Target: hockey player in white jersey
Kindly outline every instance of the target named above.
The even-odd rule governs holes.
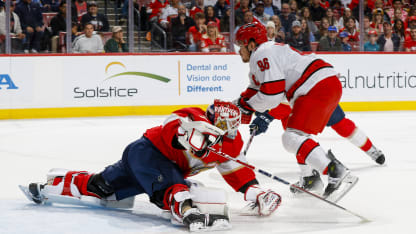
[[[282,137],[282,143],[286,150],[295,154],[300,165],[303,177],[313,175],[313,169],[328,175],[328,182],[323,195],[329,199],[337,201],[358,181],[357,177],[351,175],[349,170],[330,153],[325,151],[311,136],[320,133],[328,122],[331,115],[337,106],[342,94],[342,86],[332,65],[312,55],[304,55],[287,45],[267,41],[267,32],[263,25],[256,23],[249,23],[241,27],[236,34],[236,43],[240,48],[239,53],[245,63],[249,62],[250,71],[249,75],[250,81],[249,87],[244,91],[236,102],[242,113],[242,123],[249,123],[254,112],[265,112],[278,106],[285,97],[289,100],[292,110],[287,123],[287,128]],[[335,193],[345,181],[347,177],[350,185],[344,193],[339,194]]]

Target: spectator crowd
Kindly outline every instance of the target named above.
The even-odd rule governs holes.
[[[230,33],[234,33],[244,24],[256,21],[263,24],[267,29],[267,36],[270,41],[287,44],[300,51],[346,51],[359,50],[359,42],[363,41],[365,51],[416,51],[416,0],[364,0],[364,15],[363,22],[359,22],[359,0],[235,0],[234,9],[231,9],[229,0],[134,0],[135,14],[140,14],[140,22],[134,21],[141,31],[147,32],[146,38],[161,45],[165,42],[170,50],[181,51],[224,52],[229,48]],[[64,44],[60,38],[66,30],[66,0],[11,0],[10,28],[12,53],[60,52]],[[108,17],[100,12],[96,1],[72,0],[71,26],[73,51],[77,53],[128,52],[128,46],[124,39],[123,25],[127,18],[128,0],[114,0],[118,7],[118,25],[110,25]],[[0,51],[4,53],[5,29],[5,0],[0,0]],[[230,29],[230,17],[233,10],[235,18],[235,29]],[[363,38],[360,38],[360,23],[364,27]],[[45,14],[53,13],[51,19],[45,18]],[[160,32],[168,37],[161,37]]]

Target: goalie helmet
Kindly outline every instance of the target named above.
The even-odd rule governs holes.
[[[240,27],[236,34],[236,40],[237,42],[241,42],[246,46],[247,46],[250,40],[251,39],[252,39],[259,45],[268,41],[266,28],[260,23],[258,22],[253,22],[244,25]]]
[[[213,125],[227,132],[228,136],[232,137],[236,136],[238,128],[241,122],[241,114],[239,108],[235,105],[233,103],[224,101],[217,99],[215,99],[213,104],[209,106],[206,112],[207,117]]]

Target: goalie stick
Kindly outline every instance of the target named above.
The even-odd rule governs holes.
[[[359,218],[364,222],[371,222],[368,219],[346,208],[328,200],[318,195],[313,193],[287,181],[268,172],[258,168],[252,165],[239,160],[232,157],[220,151],[216,151],[213,147],[208,147],[209,150],[214,153],[227,159],[238,163],[248,168],[252,169],[252,170],[270,178],[284,184],[297,189],[315,198],[327,203],[340,209],[350,214]]]

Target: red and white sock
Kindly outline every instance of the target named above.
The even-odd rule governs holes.
[[[299,165],[305,165],[303,164],[309,165],[313,168],[317,169],[320,172],[325,174],[327,166],[330,162],[331,161],[327,158],[326,153],[322,147],[315,141],[309,138],[303,142],[299,148],[296,155],[297,160]],[[307,169],[306,171],[301,173],[307,173]],[[312,173],[311,169],[309,172]]]
[[[371,141],[365,133],[354,124],[354,122],[349,119],[345,118],[338,122],[338,123],[331,126],[339,135],[348,139],[351,143],[359,148],[365,152],[369,151],[371,149],[373,145]]]

